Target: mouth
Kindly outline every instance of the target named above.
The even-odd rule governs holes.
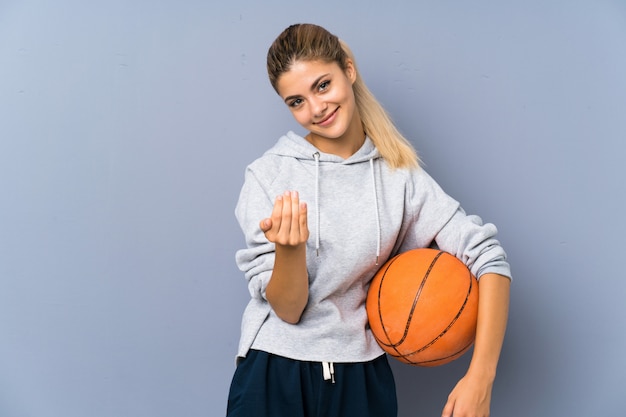
[[[325,126],[331,124],[334,119],[335,115],[336,115],[339,108],[338,106],[334,111],[333,111],[326,117],[320,121],[318,122],[314,122],[313,124],[321,126]]]

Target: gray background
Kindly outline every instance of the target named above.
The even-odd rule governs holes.
[[[243,239],[232,214],[246,166],[288,129],[299,129],[266,80],[263,56],[274,37],[291,22],[316,22],[337,33],[352,46],[366,82],[419,150],[428,171],[469,211],[497,224],[514,271],[510,323],[494,392],[492,415],[512,417],[622,415],[626,404],[625,276],[623,267],[626,227],[623,213],[626,137],[626,2],[622,1],[352,1],[288,2],[266,1],[21,1],[1,0],[0,5],[0,415],[4,417],[182,417],[223,415],[247,289],[233,258]],[[446,397],[467,366],[467,356],[450,365],[426,370],[394,362],[402,416],[438,416]]]

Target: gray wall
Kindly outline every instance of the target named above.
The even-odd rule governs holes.
[[[419,150],[429,172],[471,212],[497,224],[515,273],[510,323],[494,393],[492,415],[509,417],[620,415],[625,407],[626,285],[623,269],[626,229],[623,211],[626,143],[626,2],[619,0],[492,2],[488,1],[286,2],[223,1],[17,1],[0,1],[0,415],[10,417],[183,417],[223,415],[237,341],[241,314],[248,296],[244,280],[234,264],[234,252],[243,242],[233,215],[245,165],[273,143],[280,134],[297,127],[266,81],[263,56],[272,39],[288,24],[299,21],[317,22],[340,34],[353,48],[367,83]],[[402,416],[436,416],[467,363],[468,356],[441,368],[423,369],[395,363]]]

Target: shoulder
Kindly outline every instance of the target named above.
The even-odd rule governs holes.
[[[392,181],[397,183],[401,183],[410,188],[418,188],[421,186],[428,184],[437,183],[421,166],[406,168],[393,168],[382,158],[380,158],[381,174],[384,181]]]
[[[295,179],[303,176],[307,176],[314,165],[313,152],[307,154],[306,150],[301,149],[288,138],[282,137],[273,147],[267,150],[264,154],[253,161],[246,167],[246,176],[254,176],[259,183],[267,185],[287,183]]]
[[[246,177],[252,176],[262,183],[271,183],[278,176],[281,171],[285,158],[274,154],[265,154],[250,163],[246,168],[245,173]]]
[[[459,204],[446,193],[440,185],[422,166],[410,168],[385,168],[388,172],[389,180],[398,184],[402,184],[404,188],[407,202],[412,205],[420,205],[426,202],[436,202],[440,204],[455,206]]]

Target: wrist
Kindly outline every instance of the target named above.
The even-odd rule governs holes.
[[[467,376],[473,379],[480,380],[484,382],[489,384],[493,383],[496,377],[496,367],[478,363],[472,362],[467,372]]]

